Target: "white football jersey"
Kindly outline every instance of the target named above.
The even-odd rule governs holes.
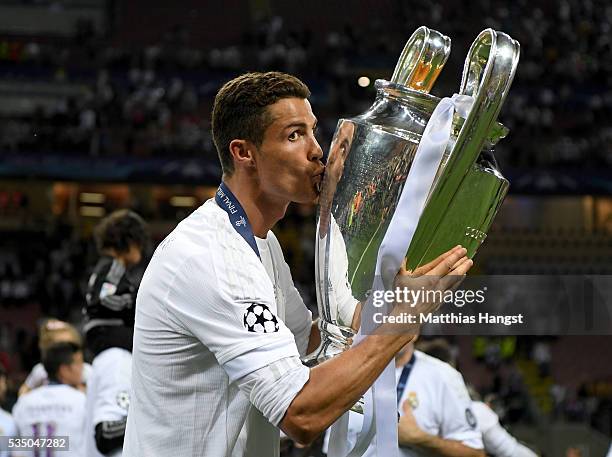
[[[37,388],[26,394],[20,396],[13,409],[13,415],[20,437],[32,437],[49,438],[63,436],[69,436],[69,451],[61,451],[62,456],[69,457],[82,457],[84,452],[85,396],[82,392],[70,386],[63,384],[51,384]]]
[[[127,415],[130,402],[131,374],[131,353],[125,349],[117,348],[111,348],[103,351],[96,356],[92,364],[92,373],[87,391],[86,440],[86,457],[104,457],[97,449],[95,441],[95,426],[99,423],[106,421],[116,421],[124,419]],[[112,457],[121,456],[121,448],[112,453]]]
[[[0,436],[13,437],[18,436],[18,433],[15,422],[12,416],[7,412],[0,408]],[[0,457],[9,457],[8,451],[4,451],[0,450]]]
[[[471,401],[461,374],[448,364],[426,354],[420,351],[415,351],[415,361],[399,403],[398,412],[403,415],[402,406],[405,401],[409,401],[416,421],[419,427],[427,433],[446,439],[458,441],[472,448],[483,449],[483,444],[475,416],[471,409]],[[350,444],[349,449],[354,446],[357,436],[362,426],[363,416],[356,413],[350,413],[348,439]],[[412,448],[400,447],[400,455],[406,457],[424,456],[426,454]],[[363,456],[373,457],[377,454],[372,444]],[[396,371],[396,379],[399,380],[403,367],[398,367]]]
[[[270,231],[265,239],[256,240],[261,259],[233,227],[226,212],[210,199],[186,219],[160,244],[146,270],[137,297],[133,355],[132,399],[124,446],[124,457],[206,456],[211,457],[246,455],[271,456],[278,452],[279,432],[276,428],[289,404],[308,379],[309,370],[300,364],[292,385],[278,385],[274,388],[281,393],[268,410],[260,412],[250,405],[256,401],[261,386],[254,386],[250,398],[237,386],[249,375],[305,353],[311,328],[311,315],[294,286],[276,237]]]
[[[48,384],[48,375],[42,363],[39,363],[34,366],[24,382],[30,389],[33,389]],[[91,374],[92,366],[88,363],[83,363],[83,369],[82,380],[83,384],[87,385],[87,382]]]
[[[491,408],[482,402],[474,401],[472,404],[472,409],[478,421],[482,435],[485,451],[489,454],[496,457],[537,457],[537,454],[527,447],[522,444],[500,425],[498,416]]]

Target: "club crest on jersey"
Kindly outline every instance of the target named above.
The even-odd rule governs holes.
[[[249,305],[245,311],[243,318],[243,325],[249,332],[262,333],[273,333],[279,331],[279,325],[276,317],[265,304],[258,304],[254,303]]]
[[[119,407],[127,411],[129,407],[130,401],[129,393],[126,391],[122,391],[117,394],[116,400]]]
[[[417,408],[419,406],[419,402],[416,391],[409,391],[408,393],[406,401],[408,401],[409,404],[413,410]]]

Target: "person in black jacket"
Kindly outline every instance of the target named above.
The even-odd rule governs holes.
[[[129,387],[131,380],[131,356],[136,298],[139,282],[133,268],[140,264],[149,241],[148,229],[144,220],[135,212],[127,210],[118,210],[106,217],[96,228],[94,234],[100,257],[89,279],[84,310],[84,331],[87,346],[93,356],[93,372],[87,396],[87,432],[86,444],[88,457],[111,454],[120,450],[122,446],[129,403]]]

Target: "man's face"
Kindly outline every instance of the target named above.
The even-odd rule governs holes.
[[[124,254],[124,258],[127,268],[138,264],[142,259],[142,251],[135,243],[130,243],[128,251]]]
[[[317,121],[312,111],[310,103],[306,99],[292,98],[286,98],[278,101],[274,104],[267,107],[267,114],[273,121],[265,131],[262,144],[256,148],[253,155],[257,169],[257,174],[260,181],[260,188],[267,198],[283,202],[314,203],[318,197],[324,166],[321,160],[323,153],[314,135]]]
[[[73,355],[72,363],[68,365],[63,365],[60,367],[62,379],[63,383],[74,387],[78,387],[82,382],[82,375],[84,362],[83,359],[83,354],[79,351]]]

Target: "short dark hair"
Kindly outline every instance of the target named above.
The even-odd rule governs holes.
[[[94,231],[94,235],[97,247],[100,252],[107,249],[113,249],[120,253],[128,252],[132,244],[143,250],[147,244],[149,239],[147,224],[139,215],[132,211],[125,209],[115,211],[101,221]]]
[[[250,72],[237,77],[223,85],[215,97],[212,114],[212,134],[224,174],[231,175],[234,170],[233,161],[229,151],[229,143],[235,139],[242,139],[251,141],[257,146],[261,145],[265,131],[273,121],[267,114],[266,108],[281,99],[288,98],[298,98],[305,99],[310,96],[310,90],[302,81],[291,75],[279,72]]]
[[[434,339],[423,344],[421,348],[422,351],[431,356],[449,364],[454,365],[454,358],[449,344],[446,340],[442,339]]]
[[[58,381],[57,377],[59,370],[62,365],[70,365],[73,361],[74,355],[82,350],[80,346],[74,343],[66,342],[61,342],[53,345],[46,350],[43,355],[42,360],[43,365],[48,375],[49,380],[54,381]]]

